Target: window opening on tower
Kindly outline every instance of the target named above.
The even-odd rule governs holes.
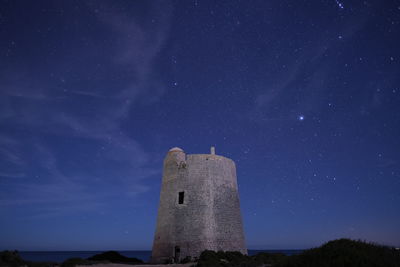
[[[184,202],[184,192],[179,192],[178,197],[178,204],[183,204]]]

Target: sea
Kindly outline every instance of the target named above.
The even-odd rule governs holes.
[[[19,251],[19,255],[26,261],[42,262],[55,262],[60,263],[70,258],[87,258],[105,251]],[[133,258],[132,257],[140,259],[147,263],[150,259],[151,255],[151,250],[144,251],[117,251],[122,255]],[[254,255],[261,252],[276,253],[282,253],[288,255],[300,254],[304,250],[248,250],[248,255]]]

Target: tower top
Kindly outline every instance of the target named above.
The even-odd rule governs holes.
[[[169,152],[184,152],[181,148],[177,147],[174,147],[170,149]]]

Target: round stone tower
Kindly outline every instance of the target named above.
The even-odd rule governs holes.
[[[168,261],[177,262],[187,257],[195,258],[199,256],[201,252],[207,249],[217,251],[238,251],[247,254],[240,210],[235,163],[230,159],[215,154],[215,149],[211,147],[211,154],[200,154],[186,155],[182,149],[175,147],[170,150],[165,158],[156,230],[154,238],[151,261],[155,263],[163,263]]]

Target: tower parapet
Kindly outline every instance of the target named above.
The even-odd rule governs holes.
[[[185,152],[181,149],[177,147],[173,147],[175,148],[170,149],[167,154],[164,160],[163,173],[163,183],[169,180],[178,178],[179,169],[185,165],[186,165],[186,156]]]

